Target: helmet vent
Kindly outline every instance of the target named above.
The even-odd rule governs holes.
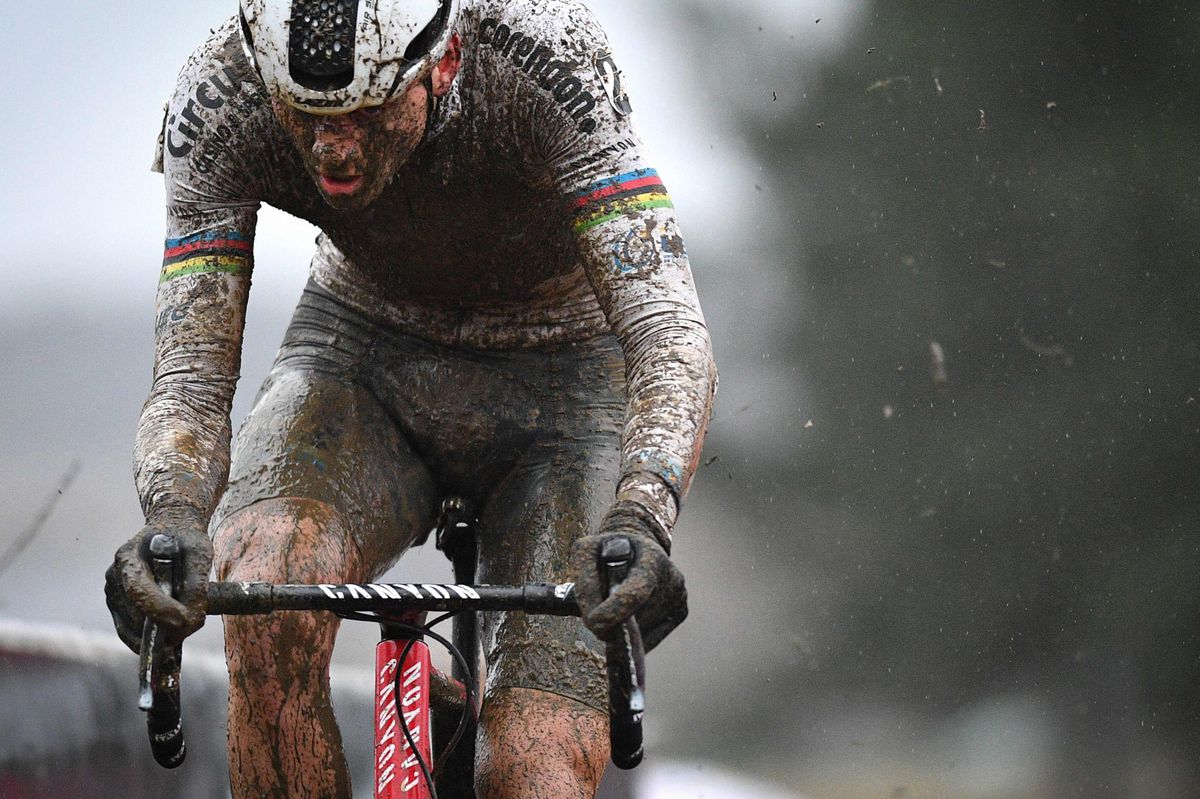
[[[359,0],[297,0],[292,5],[292,15],[289,27],[289,70],[292,78],[301,85],[312,90],[325,91],[346,87],[354,78],[354,48]]]

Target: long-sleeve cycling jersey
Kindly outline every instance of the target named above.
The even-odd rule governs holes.
[[[183,503],[210,512],[228,475],[231,399],[238,375],[257,209],[264,202],[311,222],[322,230],[310,275],[318,285],[375,320],[440,344],[478,349],[555,347],[613,332],[625,352],[629,396],[618,495],[646,505],[669,531],[697,464],[716,380],[710,345],[672,203],[633,129],[630,106],[604,33],[582,3],[565,0],[465,0],[459,24],[464,59],[452,91],[435,105],[424,142],[380,196],[364,210],[339,211],[326,204],[273,113],[266,90],[244,55],[234,19],[219,28],[187,61],[167,109],[159,146],[167,193],[167,237],[157,300],[155,381],[140,420],[135,451],[136,482],[145,513]]]

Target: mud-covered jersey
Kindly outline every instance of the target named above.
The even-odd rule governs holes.
[[[629,402],[618,495],[647,505],[669,531],[696,466],[716,384],[710,345],[671,201],[632,127],[630,103],[605,35],[583,3],[566,0],[465,0],[458,26],[464,58],[453,88],[433,109],[425,141],[376,200],[363,210],[339,211],[326,203],[272,110],[267,90],[246,60],[234,19],[217,29],[186,63],[165,113],[158,164],[166,180],[167,233],[157,303],[154,385],[141,417],[135,452],[136,480],[144,511],[184,502],[210,512],[228,475],[231,401],[239,371],[242,332],[251,277],[256,213],[264,202],[316,224],[322,231],[310,271],[313,282],[379,322],[445,345],[481,349],[557,346],[613,332],[625,350]]]

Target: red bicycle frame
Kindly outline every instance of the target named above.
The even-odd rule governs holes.
[[[377,645],[375,672],[375,799],[429,799],[430,794],[422,764],[429,770],[433,768],[431,719],[429,699],[431,662],[429,648],[424,641],[386,638]],[[410,737],[416,747],[415,752],[409,741]]]

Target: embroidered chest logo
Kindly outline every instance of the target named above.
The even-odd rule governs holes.
[[[632,106],[623,84],[623,75],[615,63],[611,50],[603,49],[596,52],[593,58],[593,65],[596,73],[614,110],[621,116],[627,116],[632,113]]]

